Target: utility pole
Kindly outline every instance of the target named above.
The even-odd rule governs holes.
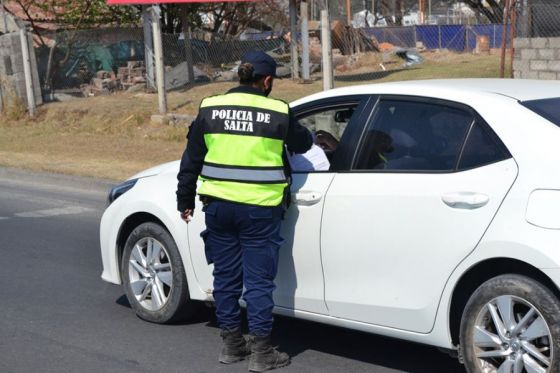
[[[349,27],[352,23],[352,13],[351,4],[351,0],[346,0],[346,4],[347,22],[347,23]]]

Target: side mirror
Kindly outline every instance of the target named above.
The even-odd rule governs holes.
[[[345,109],[343,110],[337,111],[336,110],[334,120],[335,118],[335,122],[343,122],[345,123],[349,121],[353,114],[354,110],[355,109]]]

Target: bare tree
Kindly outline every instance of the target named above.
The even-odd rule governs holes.
[[[465,3],[478,14],[482,14],[492,23],[503,23],[504,6],[503,1],[497,0],[464,0]],[[489,4],[485,7],[484,3]]]

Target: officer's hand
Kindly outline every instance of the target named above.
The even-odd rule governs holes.
[[[186,209],[185,211],[181,213],[181,219],[188,223],[192,220],[192,216],[193,216],[194,209]]]

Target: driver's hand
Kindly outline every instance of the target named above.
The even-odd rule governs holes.
[[[335,151],[338,145],[339,141],[331,134],[327,132],[322,130],[318,130],[315,134],[315,143],[324,150],[327,151]]]

